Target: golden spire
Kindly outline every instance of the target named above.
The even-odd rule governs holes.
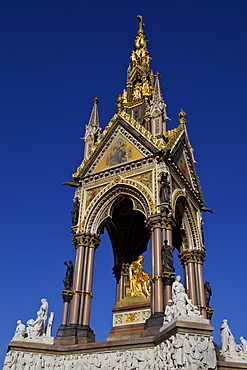
[[[133,109],[133,118],[144,125],[150,120],[150,103],[154,90],[154,79],[150,67],[150,62],[151,58],[147,49],[147,40],[145,39],[145,35],[143,18],[141,15],[137,15],[139,25],[134,42],[135,46],[130,56],[131,62],[128,67],[127,72],[127,80],[126,87],[116,100],[117,108],[117,112],[119,113],[124,110],[129,113]]]

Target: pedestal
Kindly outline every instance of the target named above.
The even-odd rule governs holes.
[[[108,336],[107,341],[128,339],[135,338],[139,338],[143,336],[144,324],[149,317],[151,313],[150,304],[150,299],[141,297],[129,297],[122,299],[116,304],[112,310],[113,314],[113,325],[111,330]]]

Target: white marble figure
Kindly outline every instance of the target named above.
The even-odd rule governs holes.
[[[235,340],[232,334],[229,338],[229,351],[226,355],[230,357],[232,359],[238,361],[240,358],[240,353],[238,351],[238,346],[235,342]]]
[[[17,360],[16,366],[16,370],[23,370],[25,367],[26,362],[25,355],[24,353],[19,353]]]
[[[46,326],[46,322],[48,314],[48,304],[47,299],[43,298],[42,300],[41,298],[41,305],[39,311],[41,312],[40,316],[42,319],[44,324],[43,327],[43,332],[42,334],[46,333],[45,332]]]
[[[30,319],[27,322],[28,325],[27,329],[28,337],[32,339],[35,338],[40,337],[43,335],[44,331],[44,322],[43,318],[42,313],[41,311],[38,311],[36,320]]]
[[[12,340],[22,340],[25,336],[26,329],[24,324],[20,321],[22,320],[18,320],[17,323],[17,325],[14,336]]]
[[[241,343],[241,345],[237,345],[234,338],[228,325],[228,320],[224,319],[222,324],[220,328],[220,330],[222,345],[221,353],[227,361],[246,362],[247,360],[247,349],[246,344],[247,346],[247,341],[242,337],[240,337]]]
[[[174,304],[176,300],[176,297],[179,292],[183,287],[183,284],[179,281],[181,281],[181,276],[179,275],[177,275],[174,282],[173,281],[172,288],[172,297]]]
[[[184,342],[181,335],[177,334],[176,334],[174,339],[173,346],[174,350],[175,350],[173,355],[174,359],[175,368],[183,367],[183,366],[185,363],[184,344],[182,343]]]
[[[35,362],[34,360],[33,353],[27,353],[25,357],[26,363],[25,370],[27,369],[28,370],[33,370],[35,366]]]
[[[239,351],[240,355],[243,360],[247,360],[247,340],[245,339],[243,339],[245,338],[241,336],[240,338],[241,344],[239,345],[238,346]]]
[[[229,351],[229,339],[232,334],[230,329],[228,325],[228,320],[224,318],[223,323],[220,328],[220,332],[222,344],[222,349],[221,351],[223,355],[228,351]]]
[[[217,367],[217,361],[215,347],[213,341],[214,338],[211,335],[209,338],[207,351],[206,352],[206,362],[209,369],[216,369]]]
[[[199,308],[193,304],[192,300],[188,298],[188,296],[185,291],[184,285],[180,282],[182,276],[177,275],[172,285],[172,300],[169,300],[167,305],[165,309],[164,316],[163,326],[160,330],[161,332],[164,328],[164,326],[175,318],[179,316],[187,316],[191,318],[198,318],[202,319]]]
[[[190,301],[187,294],[185,293],[185,289],[182,285],[182,287],[178,292],[176,295],[175,300],[175,314],[176,316],[185,315],[187,314],[187,310],[186,307],[187,305],[191,306],[191,307],[193,311],[193,305]]]
[[[53,344],[54,339],[51,335],[52,326],[54,319],[54,313],[51,311],[47,327],[46,329],[46,323],[48,312],[48,304],[47,300],[43,298],[41,301],[41,305],[39,310],[37,313],[37,317],[35,320],[30,318],[27,322],[27,327],[19,320],[17,321],[17,325],[14,336],[11,341],[26,341],[43,342],[49,344]]]
[[[10,369],[14,369],[15,367],[15,365],[17,361],[17,356],[11,351],[9,351],[6,356],[5,358],[4,365],[3,369],[5,370]]]
[[[168,302],[167,306],[166,306],[164,314],[164,318],[163,325],[164,325],[169,322],[174,318],[174,305],[172,300],[170,299],[169,298]]]

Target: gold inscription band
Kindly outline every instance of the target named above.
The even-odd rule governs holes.
[[[162,279],[165,277],[169,277],[173,278],[175,275],[175,273],[165,272],[164,273],[160,275],[155,276],[150,280],[153,282],[157,280]]]
[[[76,294],[81,295],[86,295],[92,297],[93,297],[93,293],[91,292],[79,290],[63,290],[62,293],[62,295],[72,295]]]

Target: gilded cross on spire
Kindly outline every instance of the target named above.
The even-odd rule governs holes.
[[[158,79],[162,78],[161,77],[160,73],[157,71],[155,75],[154,73],[154,77],[156,77]]]
[[[97,96],[93,99],[94,104],[98,104],[99,102],[99,100]]]
[[[137,15],[137,17],[139,21],[139,30],[143,30],[143,28],[145,25],[143,22],[143,17],[141,15]]]

